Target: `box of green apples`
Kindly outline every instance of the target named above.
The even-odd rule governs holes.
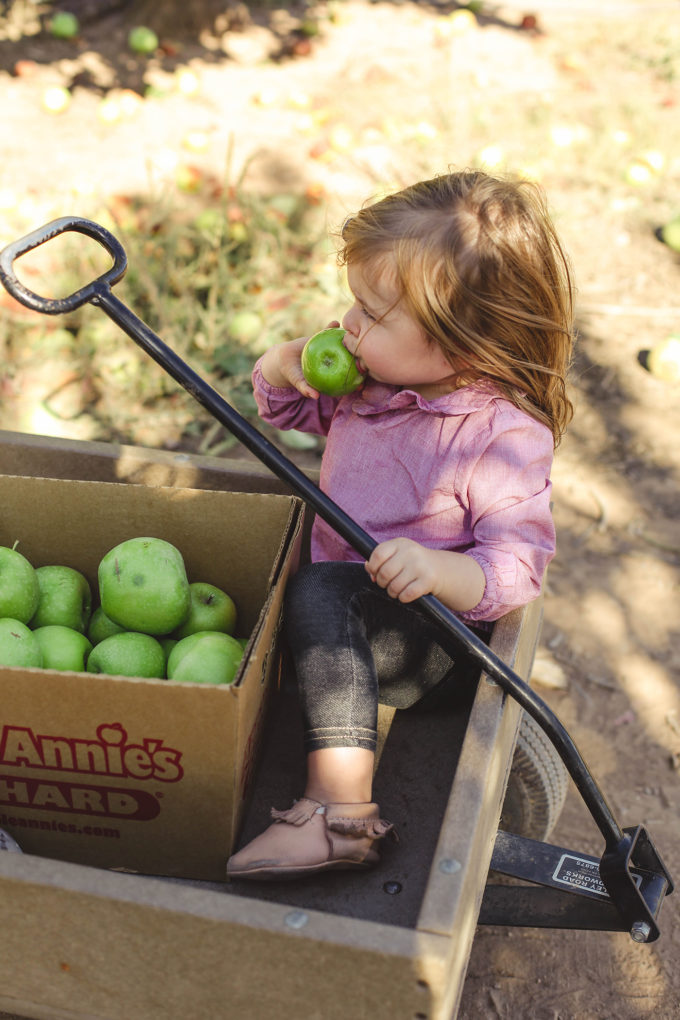
[[[292,496],[0,475],[0,827],[10,832],[26,852],[98,866],[153,874],[220,880],[233,845],[254,767],[270,683],[277,662],[276,643],[285,583],[299,553],[302,513],[301,502]]]

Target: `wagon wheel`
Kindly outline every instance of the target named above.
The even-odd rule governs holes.
[[[545,733],[533,718],[523,712],[499,826],[505,831],[540,841],[545,841],[555,826],[564,804],[569,779],[567,771],[557,752]]]

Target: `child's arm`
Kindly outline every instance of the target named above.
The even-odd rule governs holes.
[[[477,606],[483,596],[486,584],[485,574],[477,562],[465,554],[444,550],[430,549],[408,538],[398,538],[379,543],[365,566],[372,580],[387,591],[389,595],[405,603],[413,601],[423,595],[430,593],[440,600],[446,607],[455,612],[465,612]]]
[[[552,436],[546,427],[514,410],[506,410],[490,430],[487,439],[458,483],[457,500],[466,506],[472,525],[470,547],[461,552],[434,549],[403,537],[383,541],[374,551],[367,564],[368,572],[380,586],[402,602],[409,602],[426,593],[432,593],[451,610],[462,615],[466,622],[497,619],[513,608],[527,603],[539,595],[545,568],[555,552],[555,534],[550,505],[551,488],[549,478],[553,455]]]

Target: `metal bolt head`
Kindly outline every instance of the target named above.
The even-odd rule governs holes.
[[[309,915],[303,911],[299,910],[289,912],[285,915],[284,920],[285,925],[295,930],[298,930],[304,927],[309,921]]]
[[[633,923],[630,933],[633,940],[638,943],[645,943],[647,940],[651,932],[651,927],[647,921],[639,920]]]

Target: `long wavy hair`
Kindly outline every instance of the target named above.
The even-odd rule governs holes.
[[[508,177],[493,177],[481,171],[458,171],[423,181],[365,207],[343,224],[338,264],[359,264],[368,275],[390,273],[396,282],[400,302],[432,343],[438,344],[451,364],[460,385],[484,379],[492,380],[508,399],[550,428],[557,446],[574,410],[565,388],[574,340],[573,315],[574,292],[570,265],[550,217],[543,192],[534,182]]]

